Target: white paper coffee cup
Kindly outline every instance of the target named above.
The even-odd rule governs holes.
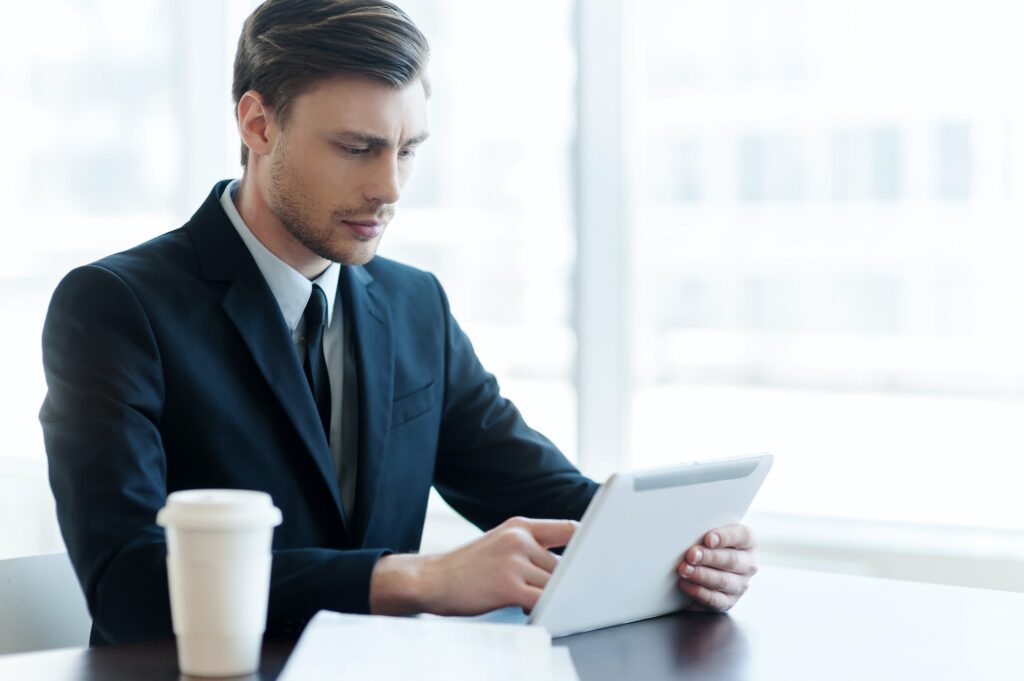
[[[167,562],[173,627],[176,636],[179,667],[182,673],[197,676],[230,676],[254,673],[259,667],[262,637],[266,626],[273,528],[281,523],[282,516],[267,493],[253,491],[208,489],[174,492],[168,496],[166,506],[157,514],[157,523],[165,528],[168,548]]]

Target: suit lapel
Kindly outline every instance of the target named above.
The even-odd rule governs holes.
[[[252,295],[252,288],[257,285],[266,286],[261,276],[258,281],[245,282],[242,278],[235,280],[223,300],[222,307],[239,331],[252,356],[312,457],[348,529],[328,442],[321,424],[313,397],[298,360],[289,331],[268,289],[267,296],[259,297]]]
[[[189,223],[189,230],[196,248],[204,275],[211,280],[229,281],[230,285],[222,301],[222,308],[239,332],[260,371],[268,383],[311,456],[332,497],[349,535],[351,531],[344,512],[329,446],[317,413],[316,406],[304,375],[287,326],[276,302],[258,267],[219,204],[219,197],[227,183],[218,183],[211,195]]]
[[[390,426],[393,395],[394,355],[390,307],[384,299],[374,293],[371,276],[363,267],[343,267],[340,283],[343,303],[353,326],[353,337],[356,364],[359,377],[359,436],[355,525],[355,541],[361,544],[366,535],[381,482],[387,442]]]

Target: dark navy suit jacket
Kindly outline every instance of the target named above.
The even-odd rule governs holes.
[[[193,488],[242,488],[269,492],[285,518],[274,534],[268,632],[296,634],[319,608],[367,613],[370,576],[376,561],[387,552],[417,551],[431,484],[461,513],[483,530],[513,515],[579,519],[598,486],[581,475],[548,440],[528,427],[475,356],[471,344],[452,317],[442,288],[432,275],[379,257],[363,267],[343,267],[339,285],[347,323],[353,324],[360,399],[358,478],[354,518],[345,518],[328,445],[286,323],[260,271],[219,204],[222,181],[186,225],[135,248],[70,272],[54,293],[44,327],[43,354],[48,392],[40,414],[61,530],[93,616],[93,643],[125,642],[172,635],[163,532],[154,519],[170,491]]]

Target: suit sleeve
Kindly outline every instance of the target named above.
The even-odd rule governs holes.
[[[496,379],[482,367],[468,338],[451,314],[446,296],[435,278],[441,299],[445,321],[445,382],[443,410],[434,485],[449,504],[481,529],[489,529],[516,515],[539,518],[580,519],[599,486],[582,475],[548,439],[528,426],[513,403],[501,396]]]
[[[94,642],[123,643],[172,635],[164,531],[155,523],[157,511],[165,505],[167,464],[160,427],[164,398],[164,384],[158,340],[142,305],[128,285],[114,272],[96,265],[77,269],[65,278],[54,293],[43,330],[43,360],[48,389],[40,414],[59,523],[71,559],[87,600],[94,625]],[[297,633],[318,609],[368,613],[370,575],[383,550],[344,551],[312,548],[274,551],[267,630],[273,633]]]

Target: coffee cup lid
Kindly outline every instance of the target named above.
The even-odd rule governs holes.
[[[174,492],[168,496],[165,507],[158,512],[157,524],[163,527],[171,525],[180,528],[203,529],[243,529],[256,527],[277,526],[282,522],[282,513],[274,506],[270,495],[260,491],[224,489],[197,489]]]

